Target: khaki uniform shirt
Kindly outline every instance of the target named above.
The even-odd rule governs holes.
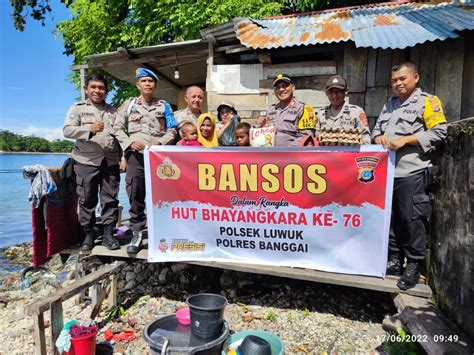
[[[149,106],[139,98],[129,98],[120,108],[118,114],[117,119],[114,125],[114,132],[124,152],[134,141],[138,141],[146,145],[160,144],[165,145],[174,143],[176,138],[176,121],[169,103],[155,98]]]
[[[120,160],[121,153],[119,145],[113,134],[113,126],[116,119],[117,110],[112,106],[106,103],[102,110],[95,105],[89,100],[76,103],[70,107],[67,113],[63,128],[64,137],[76,140],[72,155],[73,159],[80,163],[88,165],[100,166],[104,158],[106,158],[108,166],[118,164]],[[97,122],[104,122],[104,129],[94,135],[90,132],[90,126]]]
[[[372,133],[372,138],[385,134],[389,140],[393,140],[397,138],[409,135],[415,135],[420,145],[406,145],[396,152],[395,177],[404,177],[416,174],[421,172],[431,164],[430,160],[427,154],[430,151],[437,145],[443,142],[447,135],[447,129],[446,120],[439,100],[435,97],[422,91],[417,87],[407,100],[402,103],[398,97],[391,98],[384,106]]]
[[[197,128],[197,118],[188,108],[184,108],[186,109],[179,110],[174,113],[177,123],[177,128],[179,136],[182,137],[182,127],[185,122],[189,122],[193,123]]]
[[[316,125],[315,132],[316,138],[323,128],[329,129],[330,128],[334,129],[338,128],[346,130],[353,129],[357,129],[361,134],[363,144],[370,144],[371,140],[367,117],[363,109],[358,106],[346,103],[345,103],[335,118],[331,112],[330,105],[319,111],[317,115],[318,119]]]
[[[301,102],[300,102],[294,97],[290,103],[286,107],[282,107],[279,103],[273,104],[266,114],[268,119],[268,123],[274,125],[276,128],[275,146],[298,146],[301,139],[309,134],[313,135],[316,122],[316,116],[312,107]]]

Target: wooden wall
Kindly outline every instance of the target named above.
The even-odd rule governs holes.
[[[420,76],[419,86],[425,91],[438,96],[442,102],[448,122],[474,116],[474,76],[474,51],[471,47],[465,49],[465,39],[460,39],[432,42],[401,50],[362,48],[356,48],[353,42],[346,43],[344,50],[342,72],[337,72],[347,79],[350,89],[350,102],[360,106],[364,108],[372,128],[375,123],[384,104],[393,94],[390,85],[390,68],[404,60],[411,60],[417,65]]]

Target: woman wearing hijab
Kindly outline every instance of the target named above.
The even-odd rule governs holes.
[[[238,115],[233,103],[229,101],[222,101],[219,105],[217,109],[219,122],[217,123],[218,131],[218,139],[219,145],[224,146],[235,146],[237,145],[235,137],[235,133],[236,127],[240,122],[240,118]]]
[[[209,113],[204,113],[199,116],[197,124],[198,128],[198,141],[205,147],[214,147],[218,146],[218,139],[216,127],[216,118],[213,114],[208,112]]]

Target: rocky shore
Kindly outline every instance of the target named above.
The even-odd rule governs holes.
[[[143,329],[150,322],[164,315],[174,313],[178,307],[185,306],[185,300],[189,295],[202,292],[222,293],[229,301],[224,316],[232,332],[250,329],[266,330],[279,336],[285,344],[287,354],[354,353],[394,353],[392,344],[384,343],[387,333],[381,327],[385,315],[396,313],[389,294],[274,277],[223,270],[180,263],[152,264],[139,260],[129,261],[119,274],[119,308],[113,309],[105,302],[99,315],[96,319],[100,326],[98,342],[104,341],[103,333],[110,328],[116,333],[133,330],[138,338],[129,342],[115,342],[114,353],[141,354],[149,353],[149,348],[143,337]],[[34,299],[45,296],[59,287],[58,280],[64,285],[71,281],[72,272],[63,266],[57,255],[47,264],[48,270],[28,275],[24,281],[20,280],[21,271],[13,271],[1,274],[2,282],[0,288],[0,320],[4,326],[3,340],[0,344],[0,354],[34,353],[33,328],[33,319],[24,314],[24,309]],[[90,301],[86,299],[78,305],[72,298],[63,304],[65,322],[72,319],[87,320],[91,310]],[[10,267],[20,261],[31,260],[30,245],[0,249],[0,257],[10,261]],[[45,312],[45,325],[50,326],[49,312]],[[48,344],[50,332],[46,329]]]

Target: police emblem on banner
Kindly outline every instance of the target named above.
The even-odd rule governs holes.
[[[166,157],[163,161],[163,163],[158,166],[157,171],[157,176],[161,179],[172,179],[176,180],[179,179],[180,175],[180,169],[174,164],[173,163],[169,157]]]
[[[166,241],[166,239],[162,238],[164,239],[160,239],[159,248],[159,250],[163,253],[165,253],[168,249],[168,245]]]
[[[374,172],[376,167],[380,159],[375,157],[368,156],[366,157],[359,157],[355,159],[359,172],[358,176],[358,180],[362,183],[369,183],[375,180]]]

